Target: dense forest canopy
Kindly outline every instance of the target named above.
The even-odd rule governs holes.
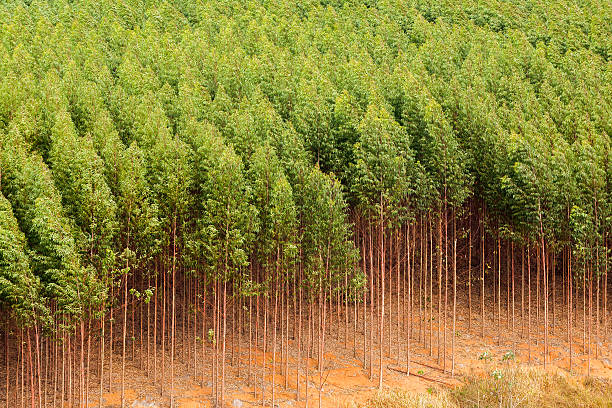
[[[499,239],[562,259],[575,277],[606,274],[612,213],[610,147],[612,122],[612,8],[608,0],[456,0],[302,0],[171,0],[7,1],[0,4],[0,305],[6,325],[53,338],[83,334],[111,313],[122,314],[124,359],[129,306],[155,298],[171,301],[171,326],[174,334],[175,295],[182,302],[198,303],[199,295],[182,295],[185,281],[214,297],[215,331],[224,338],[212,342],[225,360],[226,298],[233,297],[245,305],[261,295],[268,308],[298,307],[288,296],[276,307],[274,297],[286,289],[295,298],[324,307],[327,301],[356,302],[385,298],[385,272],[394,276],[395,236],[416,234],[432,241],[432,280],[451,269],[450,253],[458,254],[448,234],[461,241],[472,226],[483,226],[493,241]],[[416,245],[411,263],[423,265],[422,246]],[[480,260],[475,241],[474,266]]]

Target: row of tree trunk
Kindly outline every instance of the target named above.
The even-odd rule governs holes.
[[[4,377],[2,397],[5,407],[104,406],[103,394],[121,391],[122,406],[127,406],[126,389],[137,385],[127,381],[126,364],[144,371],[159,392],[175,404],[177,368],[212,390],[211,399],[220,407],[227,398],[227,375],[246,379],[263,406],[275,406],[278,388],[293,389],[297,400],[322,401],[329,353],[339,353],[339,347],[362,361],[364,371],[382,388],[387,366],[392,365],[411,375],[411,352],[418,343],[451,376],[455,371],[455,343],[459,330],[489,338],[498,344],[525,342],[529,345],[526,359],[546,365],[551,363],[549,349],[551,335],[568,342],[570,371],[575,368],[575,354],[585,355],[589,374],[591,359],[600,357],[600,343],[608,340],[608,307],[607,252],[601,255],[606,262],[585,263],[578,272],[570,248],[553,248],[542,234],[528,245],[515,241],[498,229],[485,226],[483,213],[460,215],[441,209],[391,229],[378,220],[355,218],[355,241],[361,256],[356,265],[348,265],[341,276],[332,276],[327,266],[318,276],[316,285],[308,284],[308,272],[299,260],[290,270],[279,260],[266,269],[253,262],[245,273],[259,290],[247,290],[245,281],[228,281],[219,276],[204,279],[200,271],[185,270],[179,261],[179,250],[174,243],[146,269],[140,268],[124,275],[117,286],[111,285],[109,300],[103,311],[87,311],[85,319],[57,318],[53,327],[19,327],[4,313],[2,371]],[[365,278],[363,286],[354,283],[358,276]]]

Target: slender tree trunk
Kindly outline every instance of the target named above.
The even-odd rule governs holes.
[[[31,403],[31,408],[35,408],[35,398],[34,375],[34,369],[32,359],[32,352],[30,331],[29,327],[26,331],[27,342],[28,352],[28,364],[30,385]]]
[[[69,330],[68,335],[68,348],[67,352],[68,364],[67,370],[68,369],[67,375],[68,385],[68,390],[67,394],[68,400],[68,407],[71,408],[73,407],[74,398],[73,380],[73,376],[74,350],[72,344],[72,334]]]
[[[600,280],[599,259],[599,255],[598,246],[597,244],[596,253],[596,278],[595,276],[596,282],[596,295],[595,310],[596,318],[595,335],[594,333],[595,339],[595,359],[599,358],[599,349],[600,327],[600,316],[599,312],[600,290]]]
[[[485,241],[484,218],[484,210],[483,215],[481,237],[481,337],[484,338],[485,326]]]
[[[128,288],[127,276],[129,268],[129,263],[126,259],[126,271],[124,277],[124,291],[123,318],[122,341],[122,364],[121,387],[121,407],[125,408],[126,404],[125,397],[125,365],[126,343],[127,321],[127,311],[128,293],[127,286]]]
[[[429,320],[430,324],[429,325],[429,353],[430,357],[433,357],[433,317],[434,319],[433,310],[433,273],[434,275],[433,262],[434,255],[433,248],[433,244],[434,240],[433,235],[433,223],[431,219],[431,213],[428,213],[429,223],[429,303],[430,307]]]
[[[588,320],[588,343],[587,348],[588,346],[587,361],[587,375],[591,375],[591,361],[592,345],[593,307],[593,301],[592,303],[593,295],[593,269],[592,264],[589,270],[589,285],[588,289],[589,293],[588,298],[589,305]]]
[[[381,193],[380,204],[380,258],[381,266],[380,264],[381,284],[381,296],[380,319],[379,344],[380,348],[379,357],[379,381],[378,388],[382,390],[383,376],[383,340],[385,304],[385,264],[384,235],[383,210],[383,201]]]
[[[540,295],[541,287],[540,289],[541,269],[541,256],[542,258],[541,250],[541,246],[538,244],[536,239],[536,300],[536,338],[535,340],[537,346],[538,342],[538,338],[537,336],[539,332],[538,327],[540,323]]]
[[[153,363],[154,367],[153,370],[153,383],[156,384],[157,380],[157,333],[158,311],[158,299],[159,295],[158,276],[157,259],[155,262],[155,280],[154,303],[154,316],[153,323],[154,327],[153,330]],[[205,339],[203,336],[202,341],[203,345]]]
[[[10,408],[9,405],[9,391],[10,387],[9,382],[10,371],[9,358],[9,322],[7,325],[5,332],[5,351],[6,381],[5,400],[6,404],[6,408]]]
[[[50,377],[50,359],[54,358],[52,357],[53,349],[50,344],[52,340],[50,336],[45,339],[45,375],[44,373],[45,382],[43,394],[43,400],[42,407],[46,407],[48,406],[47,402],[48,398],[49,388],[51,386],[52,380]],[[42,331],[41,334],[42,337]]]
[[[506,250],[506,266],[505,264],[506,277],[506,330],[510,330],[510,307],[511,309],[510,302],[511,304],[510,295],[510,281],[511,273],[510,268],[511,260],[510,245],[510,241],[507,241]]]
[[[454,214],[453,217],[453,234],[454,238],[453,245],[453,325],[451,345],[451,356],[452,360],[451,369],[451,375],[454,376],[455,368],[455,348],[456,326],[456,315],[457,293],[457,242],[456,219]]]
[[[284,386],[285,392],[288,388],[289,370],[289,324],[290,302],[290,285],[289,276],[288,273],[284,282],[286,291],[282,292],[285,299],[285,355],[284,362],[285,366],[284,377]],[[294,334],[295,332],[295,320],[294,322]],[[295,270],[292,271],[295,277]],[[294,309],[294,318],[295,316],[295,307]],[[293,292],[295,296],[295,289]],[[347,322],[347,329],[348,327],[348,320]],[[348,310],[347,315],[348,317]]]
[[[18,341],[17,358],[15,384],[15,404],[17,407],[17,401],[21,401],[21,407],[24,407],[24,394],[23,379],[23,332],[21,329],[19,330]],[[65,373],[66,372],[62,371],[62,405],[64,402],[64,381]],[[62,357],[64,357],[65,356],[64,349],[62,349]],[[64,368],[64,359],[62,358],[62,369]],[[21,391],[21,398],[19,398],[19,391]],[[21,366],[21,375],[20,377],[19,370]],[[21,378],[21,387],[19,381]]]
[[[146,365],[147,377],[150,378],[150,323],[150,299],[148,299],[147,302],[147,323],[146,327],[147,331],[147,348]],[[148,290],[151,286],[151,276],[149,272],[148,275]]]
[[[510,261],[512,269],[512,330],[514,333],[515,329],[514,308],[514,292],[515,294],[514,287],[514,242],[513,240],[510,244]]]
[[[113,315],[114,310],[114,306],[112,303],[112,298],[113,300],[115,295],[114,292],[114,283],[111,279],[111,303],[110,308],[109,331],[109,375],[108,382],[109,380],[108,389],[109,393],[112,392],[112,385],[113,379],[112,381],[113,361],[113,333],[114,319]],[[117,294],[118,298],[121,296]]]
[[[172,305],[171,320],[172,318],[171,327],[171,344],[170,369],[171,373],[170,394],[170,407],[174,408],[174,396],[175,392],[174,387],[174,368],[175,346],[175,341],[176,321],[175,311],[176,305],[176,287],[175,283],[176,277],[176,229],[177,219],[176,214],[174,216],[172,230],[173,249],[172,266]]]
[[[59,383],[59,372],[58,374],[59,366],[59,350],[58,339],[57,335],[62,331],[58,329],[56,322],[55,326],[56,330],[55,332],[54,351],[54,381],[53,404],[55,407],[57,399],[57,390]],[[63,404],[63,400],[61,403]]]
[[[42,394],[42,390],[41,379],[43,372],[41,365],[41,355],[40,357],[41,347],[39,337],[38,322],[34,323],[35,352],[36,376],[37,388],[37,392],[38,398],[37,399],[39,408],[42,408],[42,401],[43,399]],[[87,408],[87,399],[85,405]]]
[[[373,377],[373,347],[374,349],[373,340],[374,318],[374,275],[373,258],[372,225],[372,221],[370,221],[369,248],[370,272],[370,333],[369,337],[370,339],[369,343],[370,347],[369,354],[369,379],[371,380]]]
[[[161,366],[160,391],[161,396],[164,394],[165,372],[166,336],[166,328],[167,296],[167,269],[167,265],[165,262],[162,266],[163,273],[162,278],[162,282],[163,290],[162,295],[163,301],[161,306],[162,320],[162,324],[160,336],[161,336],[161,359],[162,357]]]
[[[266,361],[266,345],[267,323],[267,319],[268,301],[267,297],[264,297],[264,308],[263,337],[263,356],[262,385],[262,406],[266,407],[265,406],[265,383]]]
[[[204,386],[206,378],[205,371],[205,358],[206,360],[205,351],[206,343],[207,335],[206,337],[207,319],[207,288],[206,275],[204,275],[202,284],[203,286],[203,302],[202,300],[203,305],[202,316],[202,337],[201,342],[202,342],[201,346],[202,364],[202,387]]]
[[[363,365],[364,371],[367,367],[367,327],[367,294],[368,293],[367,286],[367,281],[363,291],[363,354]],[[367,241],[365,236],[366,234],[365,227],[362,232],[362,266],[364,277],[367,280],[367,276],[366,259],[366,251]],[[371,283],[370,285],[369,285],[371,290]]]
[[[80,327],[80,356],[79,379],[79,406],[83,407],[86,405],[85,394],[85,377],[84,379],[85,371],[85,362],[84,331],[85,333],[84,324],[84,320],[81,316]]]
[[[529,242],[527,245],[527,260],[528,266],[527,270],[528,282],[528,327],[527,331],[528,355],[529,362],[531,362],[531,307],[532,303],[531,298],[531,260]]]
[[[312,340],[313,332],[312,328],[311,323],[313,319],[312,303],[312,298],[310,294],[310,290],[307,291],[309,297],[308,300],[308,324],[307,322],[308,327],[307,340],[307,350],[310,350]],[[308,408],[309,396],[308,388],[309,376],[309,369],[308,352],[306,356],[305,367],[305,407]]]
[[[572,271],[571,248],[568,248],[568,261],[567,265],[568,269],[567,276],[567,283],[568,287],[567,292],[568,299],[567,306],[568,307],[567,314],[567,325],[569,349],[569,372],[572,373],[572,353],[573,355],[572,346],[573,339],[572,334],[572,307],[573,309],[572,300]]]
[[[498,233],[498,243],[497,247],[498,251],[497,256],[498,254],[497,283],[497,328],[498,332],[497,343],[499,346],[501,343],[501,239]]]
[[[472,236],[471,231],[472,219],[471,210],[468,216],[469,225],[467,235],[468,233],[468,280],[467,284],[468,288],[468,332],[471,332],[472,312]]]
[[[608,325],[607,320],[608,308],[607,303],[608,281],[608,255],[607,236],[605,231],[604,234],[604,272],[603,295],[603,336],[605,340],[608,334]]]
[[[302,338],[302,285],[301,283],[303,279],[302,262],[302,249],[300,246],[300,259],[298,265],[299,283],[300,281],[298,292],[298,298],[297,337],[297,351],[296,374],[296,400],[299,401],[300,399],[300,368],[301,360]],[[308,379],[306,376],[306,383],[305,385],[307,389],[308,383]],[[306,368],[309,362],[306,359]]]
[[[279,276],[278,271],[278,263],[280,262],[278,253],[279,249],[277,245],[277,266],[273,284],[274,296],[274,300],[273,323],[272,328],[273,332],[272,349],[272,377],[271,390],[272,396],[271,407],[275,407],[275,390],[276,358],[277,336],[277,327],[278,323],[277,319],[278,307],[278,280]]]
[[[443,324],[443,372],[446,373],[447,351],[447,333],[448,295],[448,248],[448,214],[446,192],[446,187],[445,185],[444,212],[444,301]]]
[[[582,294],[583,318],[583,353],[585,354],[587,353],[586,346],[587,320],[586,319],[586,281],[587,277],[586,275],[586,271],[583,271],[582,282]]]
[[[438,225],[438,315],[437,346],[437,362],[439,366],[441,362],[441,342],[442,338],[441,334],[442,326],[442,276],[443,260],[442,237],[442,209],[439,210]]]
[[[407,322],[406,345],[406,375],[410,376],[411,360],[411,338],[413,313],[412,312],[412,305],[410,301],[408,304]],[[408,287],[408,298],[412,299],[412,285],[411,276],[413,272],[410,261],[410,242],[409,238],[410,234],[410,224],[407,222],[406,235],[406,245],[407,259],[405,271],[406,276],[405,280]],[[398,281],[399,279],[399,255],[398,257]],[[399,335],[399,325],[398,327],[398,337]],[[399,350],[398,352],[398,362],[399,360]],[[399,308],[398,313],[399,315]],[[399,338],[398,343],[399,345]]]
[[[525,268],[524,269],[525,261],[525,251],[524,246],[521,250],[521,337],[524,337],[524,330],[525,326],[524,321],[524,307],[525,309],[524,300],[525,274],[524,276]]]
[[[556,272],[556,258],[554,253],[550,254],[552,263],[552,267],[550,270],[550,274],[552,277],[552,302],[551,307],[552,311],[552,315],[551,334],[554,334],[554,331],[556,319]]]
[[[221,390],[220,405],[223,406],[225,399],[225,376],[226,354],[226,342],[227,320],[227,310],[226,306],[227,302],[227,276],[225,276],[223,282],[223,326],[222,349],[222,363],[221,386]],[[227,253],[226,255],[226,263],[227,261]],[[226,273],[227,275],[227,268]]]
[[[397,363],[399,366],[401,352],[400,325],[400,260],[401,226],[397,232],[396,259],[396,309],[397,317],[396,315],[397,347]],[[405,251],[409,259],[410,256],[409,246],[407,240]],[[408,241],[409,231],[409,223],[407,223],[406,230],[406,236]],[[409,342],[410,337],[410,333],[409,331],[407,341]],[[391,321],[391,315],[389,319]]]
[[[419,302],[419,342],[424,342],[423,323],[424,316],[424,312],[423,308],[426,304],[423,298],[423,290],[424,290],[423,286],[425,275],[425,271],[424,264],[425,260],[423,251],[424,251],[424,225],[422,214],[418,225],[419,229],[419,290],[418,294]]]
[[[544,281],[544,348],[544,367],[546,370],[548,355],[548,284],[547,261],[547,252],[545,247],[543,227],[542,217],[542,213],[540,207],[540,203],[538,203],[539,216],[540,222],[541,246],[542,262]]]

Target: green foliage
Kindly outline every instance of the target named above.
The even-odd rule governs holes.
[[[346,218],[346,205],[342,192],[342,188],[338,180],[321,172],[318,167],[314,167],[305,177],[300,191],[305,195],[298,201],[304,205],[300,210],[303,228],[303,234],[301,240],[306,268],[306,276],[308,288],[315,290],[319,288],[326,287],[337,280],[343,278],[346,265],[352,264],[353,254],[354,249],[350,234],[350,227]]]
[[[122,274],[152,271],[154,256],[176,248],[179,266],[205,278],[237,279],[234,290],[248,296],[264,292],[271,270],[287,279],[303,264],[308,286],[313,289],[341,282],[356,260],[348,214],[356,214],[391,230],[421,214],[447,206],[459,211],[471,194],[487,209],[487,225],[503,226],[506,236],[532,243],[543,235],[553,250],[571,245],[579,275],[589,263],[597,277],[605,268],[605,241],[612,218],[610,147],[612,96],[610,8],[606,1],[496,2],[479,0],[339,1],[154,1],[119,3],[111,0],[68,2],[45,0],[33,2],[5,1],[0,8],[0,187],[26,240],[21,250],[33,275],[41,283],[40,305],[56,301],[62,310],[78,314],[104,299],[106,291]],[[363,276],[351,271],[348,289],[363,290]],[[263,268],[268,274],[260,281],[251,277],[246,268]],[[11,277],[11,292],[21,285]],[[130,270],[122,267],[129,252]]]
[[[9,310],[17,322],[21,325],[28,325],[33,323],[37,318],[42,319],[46,318],[48,313],[44,300],[40,295],[41,286],[39,278],[34,276],[30,268],[27,253],[25,236],[21,231],[15,218],[10,203],[0,192],[0,305]]]
[[[408,173],[411,169],[412,159],[406,133],[384,108],[374,103],[369,105],[367,112],[358,127],[360,137],[355,149],[356,162],[353,173],[353,191],[366,211],[370,211],[375,214],[387,212],[390,205],[399,206],[411,187],[408,177]]]
[[[492,358],[490,352],[486,351],[485,351],[479,355],[478,358],[479,360],[486,361],[490,360]]]
[[[55,184],[60,191],[64,208],[67,210],[67,214],[80,228],[80,233],[76,238],[80,250],[87,254],[92,262],[99,263],[95,258],[112,246],[117,228],[116,212],[117,208],[110,189],[105,180],[103,172],[103,163],[96,153],[88,136],[80,139],[77,135],[72,122],[67,113],[63,112],[57,115],[56,121],[52,131],[51,148],[49,154],[49,160]]]
[[[98,282],[88,269],[81,266],[79,256],[72,233],[72,223],[65,215],[60,196],[51,177],[51,173],[39,155],[26,153],[24,141],[17,132],[13,131],[2,139],[2,148],[0,152],[0,161],[4,173],[2,189],[12,206],[21,230],[24,231],[30,251],[31,266],[34,274],[40,278],[44,288],[43,295],[56,301],[59,310],[78,315],[84,312],[84,305],[96,302],[99,297],[95,295],[90,298],[83,297],[86,291],[90,294],[101,293]]]
[[[247,264],[247,255],[245,251],[250,235],[253,231],[257,212],[253,205],[249,203],[250,191],[243,175],[242,162],[231,146],[227,146],[219,136],[212,135],[202,141],[196,153],[197,169],[203,172],[201,190],[204,212],[200,221],[200,232],[209,271],[211,275],[219,276],[224,280],[229,280],[238,273],[239,268]]]

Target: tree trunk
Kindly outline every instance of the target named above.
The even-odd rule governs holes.
[[[384,235],[383,210],[383,201],[381,193],[380,204],[380,255],[381,293],[380,317],[379,346],[380,347],[379,354],[379,381],[378,388],[382,390],[383,376],[383,350],[384,324],[385,302],[385,262]]]
[[[172,230],[173,249],[172,266],[172,293],[171,330],[171,344],[170,369],[171,373],[170,392],[170,408],[174,408],[174,396],[175,392],[174,387],[174,368],[175,346],[175,322],[176,318],[175,314],[176,302],[176,253],[176,229],[177,219],[176,214],[174,216]]]
[[[531,297],[531,260],[529,242],[527,245],[527,260],[528,266],[527,270],[528,282],[527,287],[528,285],[528,327],[527,331],[528,357],[529,362],[531,362],[531,304],[532,306]]]
[[[453,245],[453,325],[451,345],[451,357],[452,361],[451,368],[451,375],[454,376],[455,364],[455,348],[456,326],[456,320],[457,286],[457,242],[456,219],[454,214],[453,217],[453,234],[454,238]]]
[[[369,379],[372,380],[373,376],[373,341],[374,319],[374,280],[373,251],[373,245],[372,238],[373,234],[372,227],[372,222],[370,219],[369,249],[370,271],[370,324],[369,343],[370,347],[369,354]]]
[[[481,337],[484,338],[485,326],[485,241],[484,220],[484,216],[483,214],[481,237]]]
[[[572,344],[573,340],[572,335],[572,308],[573,310],[572,301],[572,279],[573,281],[572,271],[571,248],[569,248],[567,252],[568,252],[568,261],[567,266],[568,270],[567,275],[567,283],[568,287],[567,292],[568,299],[567,306],[567,325],[569,349],[569,372],[572,373],[572,364],[573,360],[572,355]]]
[[[471,210],[468,216],[469,223],[468,230],[467,235],[468,233],[468,280],[467,284],[468,288],[468,332],[471,332],[472,310],[472,248],[472,238],[471,229],[472,221]]]
[[[441,207],[439,211],[438,222],[438,313],[437,336],[437,362],[439,366],[441,362],[441,347],[442,313],[442,274],[443,260],[442,237],[442,210]]]

